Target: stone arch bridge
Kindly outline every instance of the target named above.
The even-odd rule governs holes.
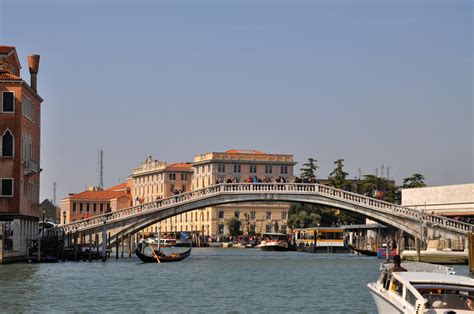
[[[350,192],[319,184],[283,183],[233,183],[215,185],[144,204],[104,214],[90,218],[58,226],[56,230],[60,230],[66,234],[105,234],[104,229],[111,235],[111,246],[114,239],[132,235],[151,225],[176,215],[197,209],[231,203],[256,202],[284,202],[316,204],[326,205],[335,208],[361,214],[372,220],[397,228],[414,237],[420,237],[422,232],[433,238],[443,237],[452,238],[466,237],[468,232],[473,230],[473,225],[411,209]]]

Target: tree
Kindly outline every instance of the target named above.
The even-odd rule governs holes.
[[[372,197],[376,197],[376,191],[382,192],[382,200],[393,203],[397,202],[397,187],[390,181],[385,178],[377,177],[374,175],[364,175],[364,178],[362,182],[362,192],[366,195]]]
[[[317,161],[317,160],[312,158],[308,158],[308,162],[303,164],[303,167],[300,169],[301,173],[300,177],[303,179],[310,180],[315,180],[316,178],[316,172],[319,167],[316,165]]]
[[[344,159],[338,159],[333,163],[337,165],[336,166],[334,170],[330,173],[329,178],[331,185],[336,188],[340,189],[344,188],[347,183],[346,180],[348,173],[343,171],[343,166]]]
[[[402,188],[413,188],[426,187],[426,185],[424,182],[425,179],[423,175],[421,174],[416,173],[411,176],[406,178],[404,178]]]
[[[234,217],[233,217],[226,221],[226,224],[229,230],[229,234],[232,236],[236,236],[241,234],[240,228],[241,224],[241,222],[238,218]]]

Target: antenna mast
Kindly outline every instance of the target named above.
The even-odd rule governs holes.
[[[99,183],[98,187],[101,188],[103,188],[103,156],[103,152],[102,148],[99,152]]]
[[[53,182],[53,204],[56,205],[56,182]]]

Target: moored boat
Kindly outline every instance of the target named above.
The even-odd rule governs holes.
[[[427,249],[420,251],[420,262],[432,263],[437,264],[467,264],[469,259],[468,251],[462,251],[442,250],[438,249],[439,240],[430,240]],[[401,253],[402,260],[412,261],[416,261],[417,257],[417,250],[406,250]]]
[[[474,309],[474,279],[467,277],[455,275],[454,270],[445,266],[415,262],[409,262],[402,265],[407,271],[392,271],[393,263],[386,263],[382,265],[380,275],[377,281],[373,283],[369,283],[368,287],[377,307],[379,313],[469,313],[473,313]]]
[[[260,244],[256,246],[256,248],[260,248],[261,250],[268,251],[287,251],[288,249],[288,238],[286,234],[276,233],[267,233],[263,234],[263,239]]]
[[[351,250],[364,255],[369,256],[377,256],[377,252],[372,250],[364,249],[357,248],[351,245],[348,245],[348,248]]]

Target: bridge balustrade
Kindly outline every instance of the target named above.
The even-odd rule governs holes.
[[[419,220],[432,226],[440,226],[455,231],[465,233],[471,229],[472,225],[450,219],[445,217],[424,213],[414,209],[404,207],[365,196],[324,185],[316,184],[288,183],[232,183],[230,184],[219,184],[161,199],[108,213],[82,220],[59,226],[59,228],[66,232],[100,225],[106,222],[113,222],[122,219],[130,218],[139,216],[145,213],[155,212],[163,209],[223,193],[264,193],[296,193],[311,194],[316,193],[332,199],[341,200],[363,207],[375,209],[382,212],[410,218],[414,220]]]

